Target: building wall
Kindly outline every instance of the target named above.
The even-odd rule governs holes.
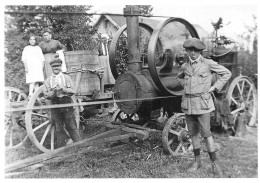
[[[97,28],[97,32],[100,34],[104,34],[104,33],[109,35],[111,38],[115,36],[114,35],[117,31],[118,30],[111,22],[110,23],[107,19],[103,18],[102,19],[98,25],[97,26],[98,30]]]

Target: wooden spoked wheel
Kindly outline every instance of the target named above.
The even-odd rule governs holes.
[[[134,122],[139,120],[138,115],[136,114],[126,114],[122,111],[119,109],[115,111],[112,117],[111,122],[114,124],[129,123]]]
[[[5,146],[8,148],[15,148],[21,146],[28,138],[27,132],[23,124],[19,124],[25,122],[20,120],[23,120],[17,116],[13,114],[11,114],[11,116],[8,114],[6,114],[5,117]]]
[[[28,109],[26,112],[25,117],[27,133],[28,133],[30,139],[35,146],[42,151],[46,153],[49,153],[55,149],[55,128],[53,124],[51,123],[50,114],[50,109],[32,109],[33,107],[37,107],[41,106],[50,105],[50,101],[46,100],[43,95],[43,87],[45,86],[41,86],[33,95],[30,100],[27,107]],[[73,108],[75,109],[75,114],[77,125],[78,128],[79,124],[79,107],[77,106]],[[75,98],[72,97],[73,103],[77,103],[76,102]],[[66,131],[63,132],[66,133]]]
[[[189,137],[186,123],[185,114],[181,113],[176,113],[170,118],[168,120],[164,128],[162,133],[162,137],[163,147],[166,153],[176,156],[177,155],[182,155],[192,150],[192,146],[190,137]]]
[[[23,111],[19,111],[15,112],[6,112],[5,115],[5,146],[8,148],[15,148],[20,146],[27,140],[28,136],[25,127],[24,116]],[[25,93],[18,89],[13,87],[5,87],[5,101],[6,109],[11,109],[19,107],[23,107],[27,105],[27,97]]]
[[[27,99],[27,95],[20,90],[16,88],[12,87],[5,87],[5,99],[11,102],[17,102],[26,101]]]
[[[244,121],[247,125],[251,126],[255,124],[257,117],[257,106],[258,108],[257,99],[257,94],[256,89],[253,83],[253,82],[250,81],[248,77],[242,76],[238,76],[232,81],[230,85],[226,96],[229,101],[230,110],[233,117],[233,129],[235,133],[235,127],[238,120],[239,113],[244,112],[245,114]]]

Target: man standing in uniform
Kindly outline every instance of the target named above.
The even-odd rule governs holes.
[[[220,91],[229,79],[231,76],[231,72],[223,66],[220,65],[216,62],[210,59],[206,59],[201,55],[201,51],[206,48],[203,42],[196,38],[190,38],[184,42],[183,46],[186,50],[189,57],[189,62],[183,64],[177,76],[177,80],[184,88],[184,93],[181,106],[182,110],[186,115],[187,127],[192,141],[193,149],[195,157],[195,162],[188,168],[187,172],[193,172],[201,167],[200,148],[199,131],[201,131],[201,135],[205,138],[207,150],[211,161],[214,177],[222,177],[222,172],[217,162],[216,154],[215,150],[214,141],[210,129],[210,113],[215,110],[215,109],[211,93],[216,90]],[[211,87],[212,73],[216,73],[220,76],[218,80]]]
[[[52,68],[53,74],[47,78],[44,82],[44,95],[46,99],[51,100],[51,104],[66,104],[72,102],[71,96],[75,94],[75,92],[71,78],[67,75],[62,73],[61,70],[62,62],[59,58],[57,53],[50,62]],[[55,132],[57,140],[57,144],[56,149],[65,145],[65,140],[67,136],[64,130],[64,124],[73,142],[76,142],[80,140],[79,132],[77,128],[74,111],[73,107],[66,107],[62,108],[55,108],[51,109],[51,118],[52,122],[55,126]]]

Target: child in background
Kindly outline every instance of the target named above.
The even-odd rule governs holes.
[[[31,35],[29,38],[29,45],[27,45],[24,49],[22,53],[22,60],[24,64],[25,68],[26,76],[26,83],[30,84],[29,85],[29,99],[32,95],[34,91],[35,92],[38,89],[39,85],[39,83],[44,81],[43,69],[43,65],[45,60],[41,49],[37,44],[36,36],[35,35]]]

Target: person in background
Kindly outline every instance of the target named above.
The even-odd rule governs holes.
[[[115,80],[113,75],[111,71],[109,60],[109,55],[108,46],[109,36],[106,34],[101,34],[101,40],[98,48],[99,60],[99,67],[102,68],[103,71],[102,82],[104,85],[104,91],[102,92],[107,92],[111,91],[114,84],[115,84]],[[110,111],[111,113],[115,110],[117,109],[116,104],[115,102],[113,105],[113,106]],[[104,104],[104,107],[108,107],[110,105],[108,104]]]
[[[51,67],[53,72],[53,74],[48,77],[44,82],[44,90],[43,92],[46,99],[51,101],[51,104],[67,104],[72,102],[71,96],[75,94],[75,90],[71,79],[68,75],[61,73],[62,62],[57,53],[50,62]],[[80,139],[79,131],[78,131],[73,107],[66,107],[62,108],[54,108],[50,110],[52,123],[55,125],[55,132],[57,140],[57,144],[56,148],[62,147],[66,144],[67,136],[64,129],[64,124],[69,134],[71,139],[75,142],[79,141]]]
[[[50,65],[50,62],[55,54],[56,53],[60,51],[58,50],[62,50],[65,51],[66,49],[66,47],[58,41],[53,39],[52,38],[52,34],[50,29],[46,28],[42,30],[43,41],[40,42],[39,45],[41,48],[45,58],[44,71],[44,73],[45,79],[51,75],[52,75],[52,69]]]
[[[108,46],[109,36],[106,34],[101,34],[101,40],[98,48],[99,60],[99,67],[104,71],[103,78],[102,76],[103,83],[105,87],[105,90],[109,88],[113,85],[115,84],[115,80],[111,71],[109,60],[109,53]]]
[[[228,69],[214,61],[213,60],[204,58],[200,52],[206,48],[203,42],[196,38],[190,38],[184,42],[183,46],[186,50],[189,57],[189,61],[183,64],[177,76],[177,80],[184,88],[184,94],[182,100],[181,107],[183,112],[185,113],[188,130],[192,141],[194,156],[195,154],[195,162],[188,168],[187,172],[194,172],[202,166],[200,154],[200,142],[199,131],[201,131],[201,135],[205,138],[207,150],[211,161],[212,169],[214,177],[222,177],[223,175],[218,163],[215,150],[215,146],[213,138],[210,129],[210,113],[215,110],[215,109],[211,93],[216,90],[220,91],[230,78],[231,77],[231,73]],[[220,76],[218,80],[211,86],[212,74],[213,72],[218,74]]]
[[[101,34],[101,41],[99,45],[98,52],[99,52],[99,56],[103,56],[108,55],[108,44],[109,36],[106,34]]]
[[[22,55],[22,59],[21,59],[23,62],[25,67],[26,77],[26,83],[30,84],[29,85],[29,98],[31,97],[34,92],[38,89],[40,82],[41,84],[44,80],[43,70],[43,66],[45,59],[44,57],[41,49],[37,44],[36,36],[34,35],[30,35],[29,40],[29,45],[26,46],[23,50]]]

